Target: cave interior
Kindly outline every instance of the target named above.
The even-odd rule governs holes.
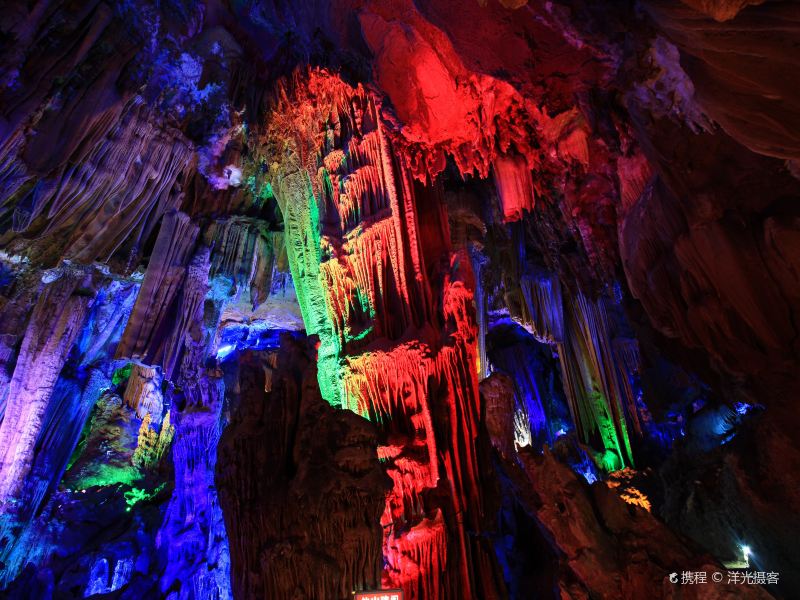
[[[12,599],[324,600],[667,599],[800,598],[800,113],[800,3],[783,0],[5,0],[0,11],[0,597]]]

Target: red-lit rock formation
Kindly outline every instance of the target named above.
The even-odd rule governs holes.
[[[278,182],[299,165],[309,177],[310,189],[279,184],[275,191],[282,205],[308,206],[306,214],[319,215],[305,227],[320,227],[319,246],[299,244],[292,268],[297,272],[319,259],[319,275],[306,271],[308,294],[300,301],[305,314],[317,314],[331,325],[321,341],[335,350],[339,366],[325,366],[333,386],[331,402],[339,385],[342,405],[381,423],[384,468],[394,482],[381,522],[385,530],[383,584],[403,588],[411,599],[454,595],[490,597],[498,596],[494,560],[482,543],[466,533],[480,530],[483,511],[475,450],[480,410],[477,386],[477,329],[473,301],[474,282],[467,253],[451,251],[441,190],[436,184],[421,185],[395,156],[373,96],[360,89],[353,89],[331,74],[312,71],[306,80],[295,81],[292,94],[276,110],[269,137],[300,136],[289,148],[302,163],[277,163]],[[290,231],[288,240],[305,239]],[[318,149],[308,143],[318,139]]]

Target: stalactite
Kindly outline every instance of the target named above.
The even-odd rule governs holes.
[[[134,364],[124,394],[124,403],[133,410],[138,418],[143,420],[149,418],[156,425],[160,425],[163,415],[163,403],[162,386],[163,378],[159,369],[155,367],[150,367]]]
[[[628,338],[616,337],[612,344],[614,360],[617,367],[619,380],[623,395],[626,402],[627,414],[631,421],[636,432],[640,437],[643,433],[641,412],[642,408],[638,405],[632,385],[632,379],[640,371],[640,361],[638,341],[634,338]],[[648,414],[644,417],[649,418]]]
[[[214,478],[218,444],[225,422],[222,412],[225,390],[221,371],[206,364],[220,324],[224,304],[235,300],[228,297],[228,291],[220,292],[211,280],[213,269],[217,269],[213,276],[234,278],[241,291],[251,290],[250,283],[263,276],[254,272],[261,252],[260,228],[246,223],[224,223],[215,237],[220,243],[212,255],[207,247],[200,247],[190,263],[179,301],[181,319],[174,323],[165,356],[165,365],[178,391],[165,421],[172,415],[176,419],[166,441],[164,425],[159,435],[158,447],[162,449],[172,439],[172,458],[175,476],[175,488],[156,538],[156,545],[169,555],[160,584],[161,592],[166,594],[178,587],[177,597],[183,600],[230,599],[230,551]],[[272,269],[271,255],[267,268]]]
[[[535,204],[534,190],[531,175],[531,170],[525,158],[521,156],[503,156],[496,159],[493,165],[494,173],[494,178],[504,217],[507,222],[516,221],[522,219],[525,212],[531,212]]]
[[[489,375],[489,366],[486,348],[486,337],[488,332],[487,313],[487,296],[484,281],[484,269],[489,262],[488,258],[474,244],[470,244],[469,249],[469,253],[475,278],[475,298],[476,316],[478,327],[478,353],[479,361],[477,366],[479,379],[483,379]]]
[[[628,156],[622,156],[617,159],[617,173],[620,184],[620,195],[622,203],[621,209],[620,222],[645,191],[653,176],[653,169],[648,160],[639,150]]]
[[[137,299],[123,336],[117,348],[116,358],[140,359],[144,364],[156,364],[163,360],[164,352],[162,335],[167,331],[171,331],[171,309],[178,296],[186,275],[187,267],[193,251],[199,228],[193,224],[187,215],[177,212],[171,212],[164,217],[148,268],[143,279]]]
[[[91,364],[113,352],[123,333],[137,296],[139,285],[135,279],[129,279],[121,280],[113,279],[103,286],[98,295],[98,299],[93,307],[93,311],[80,337],[76,342],[76,349],[80,354],[79,361],[83,364]]]
[[[41,430],[53,387],[75,339],[79,334],[94,297],[91,271],[65,268],[57,273],[57,279],[46,285],[33,312],[20,350],[13,376],[9,384],[8,403],[0,429],[0,501],[19,491],[32,465],[35,444]]]
[[[209,271],[210,267],[209,256],[209,249],[201,246],[189,263],[178,301],[177,316],[172,324],[170,333],[163,345],[163,355],[162,362],[165,378],[173,379],[177,367],[185,350],[197,344],[207,346],[208,338],[203,330],[203,318],[204,302],[209,291]]]
[[[359,414],[365,415],[379,421],[402,415],[409,420],[419,413],[428,457],[428,487],[435,487],[438,480],[438,461],[435,435],[428,402],[429,392],[429,377],[438,375],[435,361],[432,357],[430,348],[417,342],[397,346],[388,352],[377,351],[369,352],[347,359],[347,373],[344,384],[344,406]]]

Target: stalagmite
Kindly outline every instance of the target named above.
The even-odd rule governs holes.
[[[217,459],[217,448],[224,424],[222,412],[225,384],[211,372],[207,378],[209,392],[202,404],[192,404],[177,413],[172,444],[172,456],[175,467],[176,490],[166,509],[166,513],[155,542],[170,553],[169,565],[161,581],[162,594],[180,582],[180,598],[198,600],[209,597],[225,600],[232,598],[229,583],[230,558],[225,527],[213,475]]]
[[[376,589],[380,584],[382,530],[379,522],[388,482],[379,465],[377,453],[377,431],[373,425],[349,411],[334,408],[321,398],[313,361],[304,343],[286,336],[277,354],[245,352],[236,375],[236,410],[221,439],[216,478],[229,535],[232,570],[231,584],[234,596],[280,598],[296,595],[323,600],[339,600],[359,589]],[[272,364],[270,392],[266,392],[263,370],[249,367]]]

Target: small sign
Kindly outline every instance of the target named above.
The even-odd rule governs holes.
[[[403,591],[400,589],[392,589],[390,590],[360,591],[354,593],[354,600],[404,600]]]

